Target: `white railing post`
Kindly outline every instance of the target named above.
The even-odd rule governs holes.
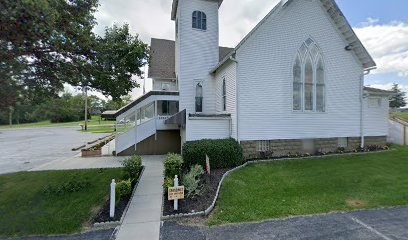
[[[112,179],[111,187],[110,202],[110,217],[113,218],[115,213],[115,188],[116,184],[114,179]]]
[[[178,187],[179,185],[179,180],[177,175],[175,175],[174,182],[174,187]],[[174,210],[177,211],[178,209],[178,199],[175,199],[174,202]]]

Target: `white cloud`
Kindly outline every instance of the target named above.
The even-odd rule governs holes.
[[[136,0],[100,0],[100,6],[96,15],[98,25],[94,30],[97,34],[102,35],[106,26],[110,26],[115,23],[123,24],[124,22],[129,23],[133,34],[138,33],[143,41],[149,43],[152,37],[157,38],[174,39],[174,23],[171,19],[171,10],[172,0],[152,0],[148,1]],[[224,46],[235,47],[244,36],[273,8],[280,0],[240,0],[238,5],[236,1],[224,1],[220,9],[219,15],[220,25],[220,45]]]
[[[161,38],[174,40],[174,23],[171,19],[171,10],[172,0],[152,0],[148,1],[136,0],[100,0],[101,5],[96,13],[96,17],[98,24],[93,31],[99,35],[103,35],[106,26],[111,26],[115,23],[123,24],[128,22],[132,34],[139,34],[141,40],[150,44],[150,38]],[[220,9],[219,15],[220,25],[220,46],[235,47],[244,36],[273,8],[280,0],[240,0],[238,5],[236,1],[224,1]],[[135,89],[131,95],[135,98],[142,94],[142,83],[141,88]],[[146,79],[146,91],[149,91],[152,87],[151,79]],[[144,80],[138,80],[140,84]]]
[[[394,73],[401,77],[408,77],[408,23],[398,22],[393,22],[386,24],[380,24],[372,19],[367,21],[369,25],[358,27],[354,29],[364,45],[377,63],[378,69],[372,73]]]

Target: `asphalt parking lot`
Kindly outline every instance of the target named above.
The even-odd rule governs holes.
[[[191,239],[200,240],[225,240],[229,239],[240,240],[248,239],[252,240],[287,239],[319,239],[370,240],[385,240],[408,239],[408,207],[397,207],[393,208],[374,210],[365,210],[346,213],[335,213],[331,214],[301,217],[295,217],[287,219],[267,221],[259,223],[237,224],[218,226],[209,228],[205,226],[193,225],[183,225],[176,221],[168,221],[164,222],[161,232],[161,240]]]
[[[79,146],[89,141],[95,140],[108,134],[85,133],[78,131],[79,127],[55,127],[51,128],[38,128],[22,129],[0,130],[0,174],[29,170],[47,163],[73,157],[74,156],[80,152],[78,151],[72,151],[72,148]]]

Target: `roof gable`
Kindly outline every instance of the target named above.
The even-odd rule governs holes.
[[[341,34],[343,38],[348,44],[347,48],[354,53],[358,60],[361,64],[364,69],[372,69],[376,68],[376,64],[353,30],[352,28],[334,0],[316,0],[320,2],[327,15],[331,18],[333,22],[337,27]],[[294,3],[299,0],[286,0],[284,1],[280,1],[259,23],[241,40],[239,44],[235,47],[234,52],[240,48],[269,18],[275,16],[287,6],[292,3]],[[229,58],[225,58],[210,72],[214,72],[226,62],[230,59]]]

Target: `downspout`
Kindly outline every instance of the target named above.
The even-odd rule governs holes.
[[[364,127],[364,76],[370,74],[371,70],[376,69],[374,68],[368,68],[370,69],[366,69],[364,73],[361,77],[360,82],[360,132],[361,142],[360,147],[363,148],[365,147]]]
[[[236,139],[240,144],[239,131],[239,106],[238,101],[239,103],[238,92],[239,92],[238,89],[239,84],[238,83],[238,60],[232,56],[235,55],[236,57],[236,50],[233,55],[231,55],[229,59],[234,62],[236,63],[235,75],[236,93],[235,100],[236,98],[236,129],[237,139]],[[232,129],[231,131],[231,136],[232,134]],[[231,118],[231,123],[232,123],[232,119]],[[231,130],[232,128],[232,124],[231,125]]]

